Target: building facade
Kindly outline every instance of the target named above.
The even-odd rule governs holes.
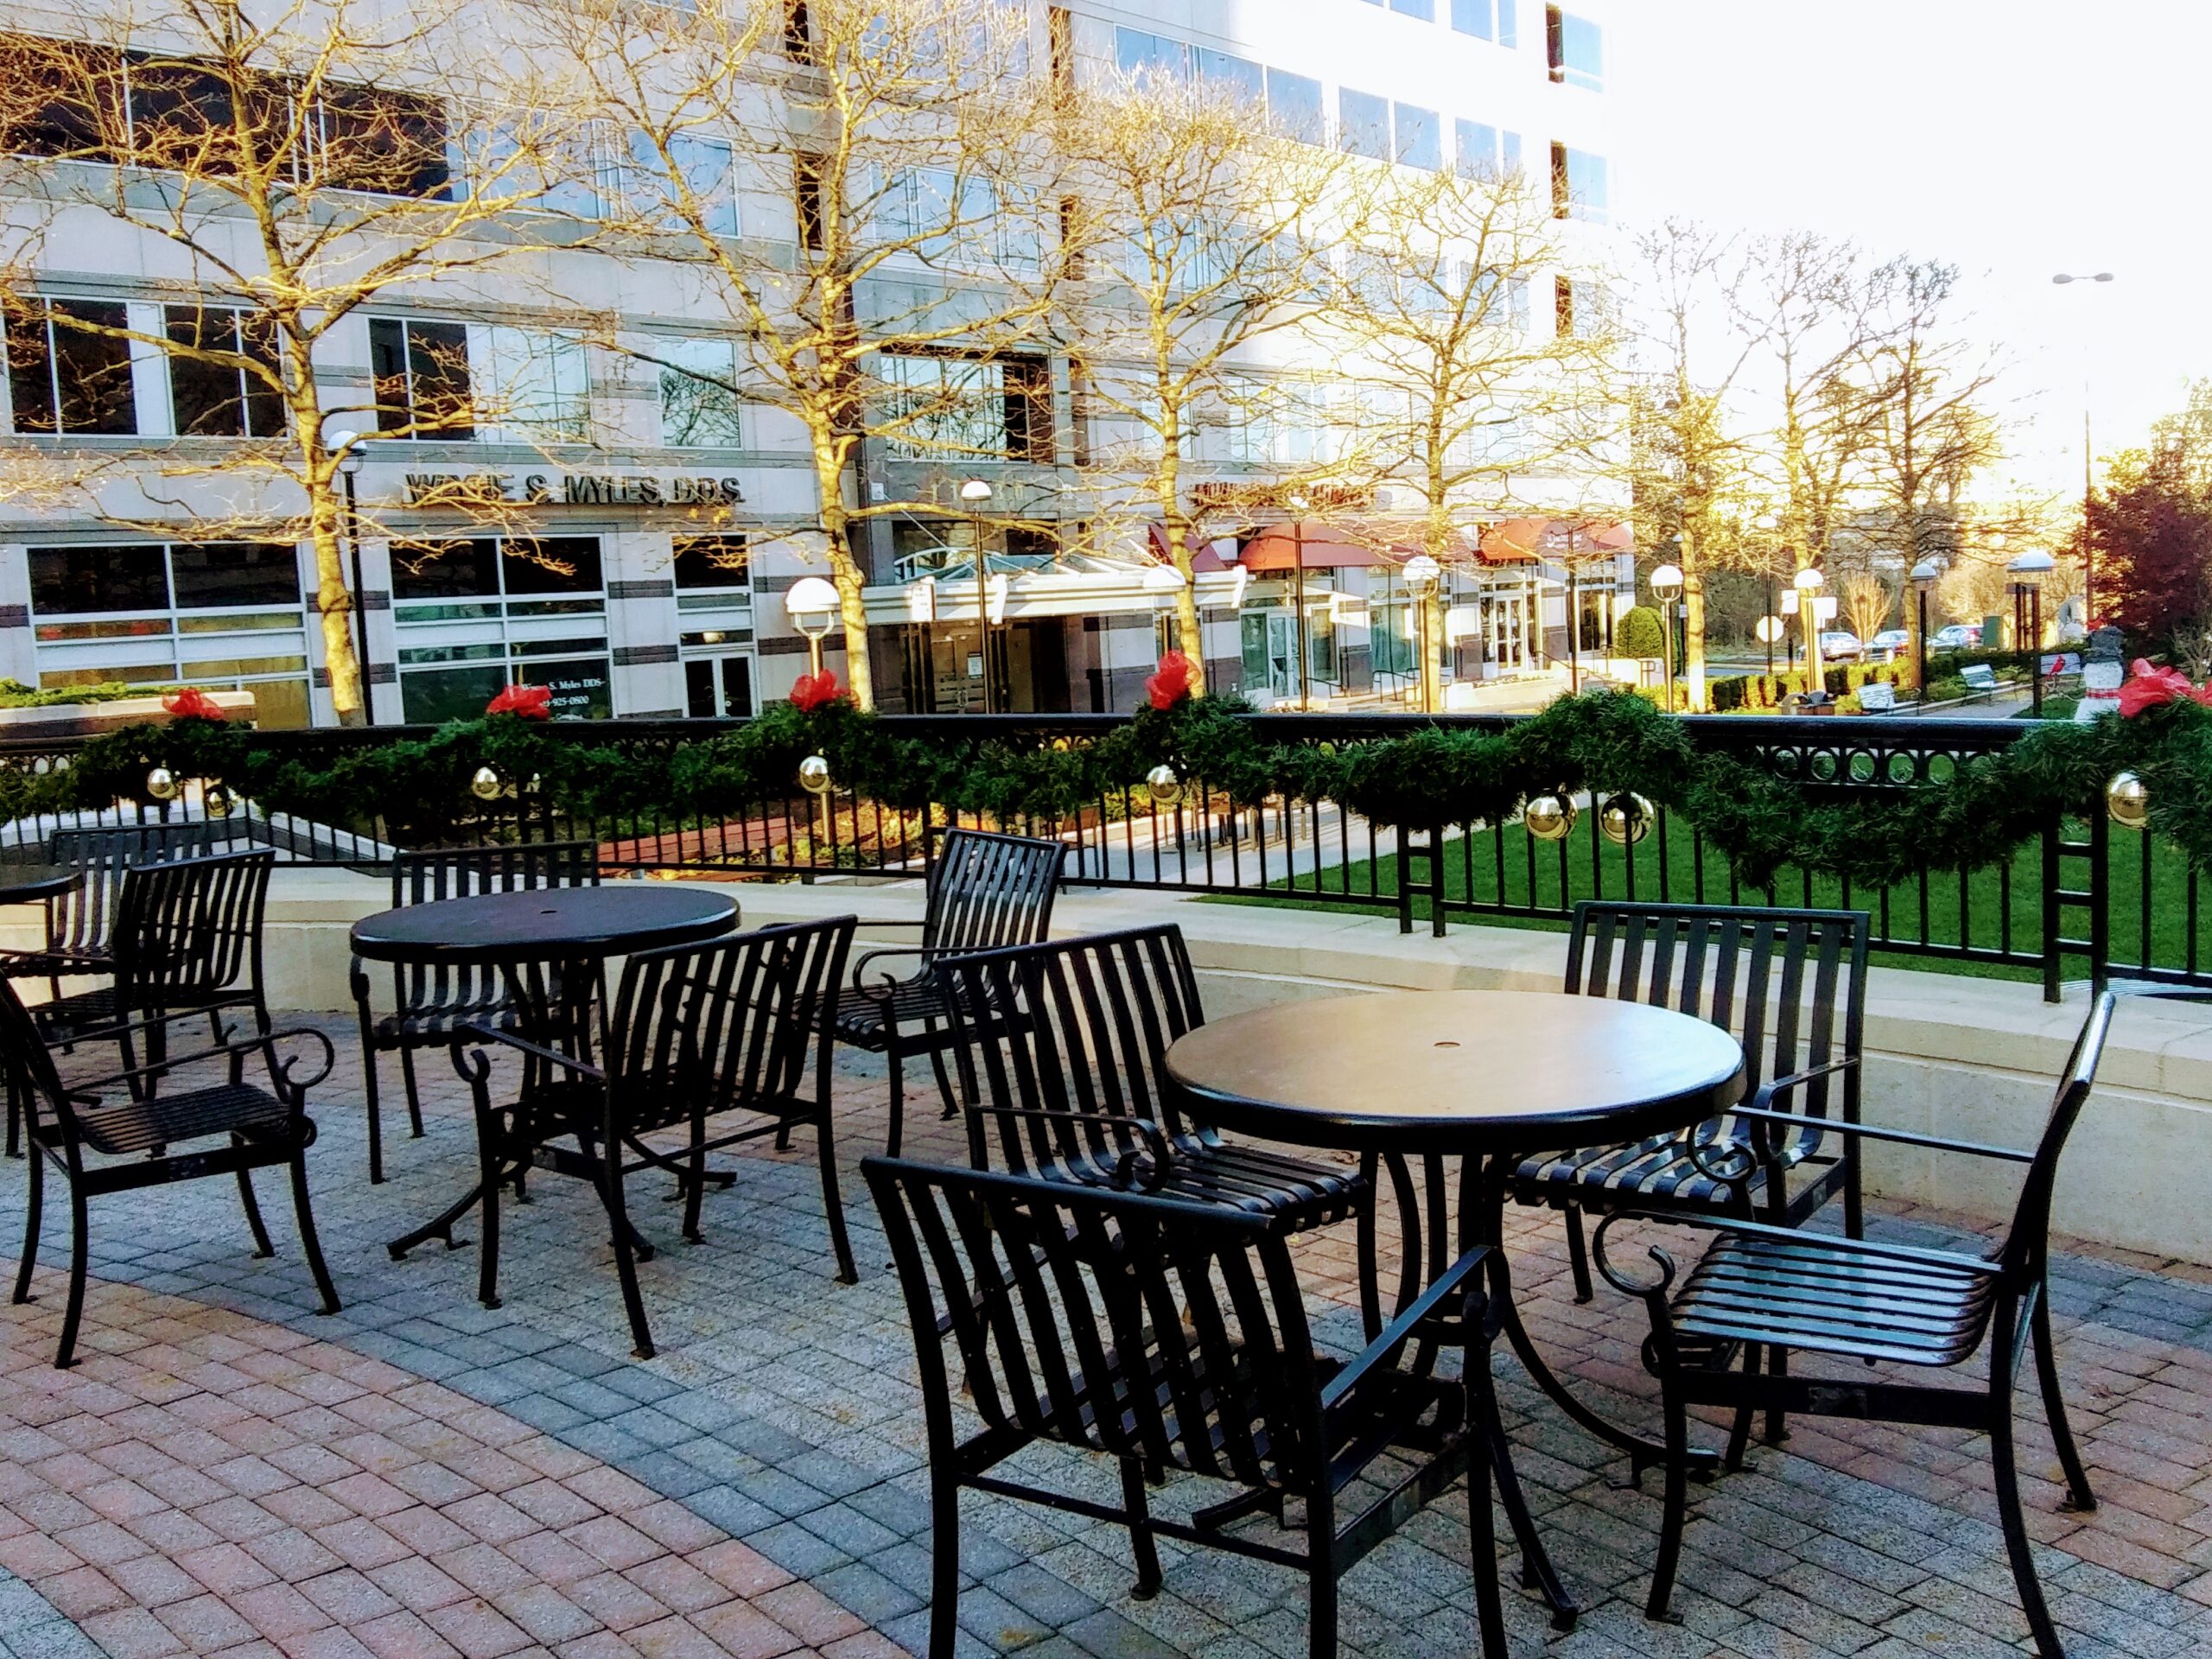
[[[782,601],[794,581],[821,569],[807,545],[817,493],[804,433],[794,419],[707,390],[734,372],[726,322],[693,307],[679,274],[584,252],[542,254],[497,284],[414,285],[365,305],[331,332],[314,366],[319,384],[381,407],[501,386],[499,413],[467,428],[369,435],[353,476],[347,550],[373,720],[408,724],[472,714],[510,680],[551,684],[558,712],[581,716],[743,715],[787,693],[810,648]],[[72,337],[55,315],[110,315],[140,334],[241,325],[181,296],[183,276],[140,231],[81,213],[48,227],[37,260],[40,306],[9,321],[6,410],[12,437],[100,480],[66,505],[33,490],[0,497],[0,675],[35,688],[181,683],[253,690],[265,725],[332,721],[310,549],[259,537],[222,475],[226,445],[282,441],[284,416],[250,386],[219,386],[182,359]],[[942,504],[866,524],[867,604],[879,704],[892,710],[980,708],[987,677],[1013,710],[1128,710],[1168,638],[1145,577],[1163,548],[1157,526],[1096,536],[1084,413],[1065,360],[1041,356],[983,403],[1006,411],[956,467],[888,443],[863,447],[852,486],[861,499]],[[1510,0],[1077,0],[1036,10],[1036,52],[1072,53],[1073,73],[1205,75],[1236,83],[1280,125],[1408,168],[1525,170],[1581,235],[1602,236],[1616,209],[1601,10]],[[1224,514],[1198,576],[1210,681],[1266,702],[1402,697],[1414,683],[1411,613],[1389,525],[1401,507],[1386,484],[1332,513],[1277,508]],[[1467,559],[1451,570],[1438,618],[1452,643],[1448,674],[1462,686],[1541,677],[1575,634],[1599,651],[1631,582],[1624,553],[1580,567],[1573,623],[1562,568],[1512,550],[1482,557],[1484,524],[1470,520]],[[1333,414],[1323,405],[1308,425],[1206,435],[1188,460],[1196,493],[1249,501],[1255,480],[1311,466]],[[789,207],[755,192],[707,144],[697,165],[726,194],[731,236],[790,240]],[[1593,523],[1607,515],[1605,487],[1565,477],[1522,480],[1527,517]],[[543,326],[552,294],[618,314],[628,352]],[[1572,328],[1574,300],[1562,277],[1525,305],[1526,327]]]

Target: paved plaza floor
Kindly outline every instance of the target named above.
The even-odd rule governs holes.
[[[180,1654],[361,1659],[829,1655],[855,1659],[925,1647],[929,1557],[922,1425],[911,1338],[856,1160],[884,1137],[883,1069],[864,1058],[840,1063],[838,1130],[861,1283],[836,1284],[810,1153],[756,1147],[707,1206],[704,1243],[685,1246],[657,1182],[638,1181],[632,1214],[663,1250],[641,1273],[660,1357],[632,1361],[600,1211],[580,1183],[543,1176],[506,1216],[499,1310],[475,1301],[476,1252],[434,1245],[394,1263],[382,1243],[466,1188],[475,1155],[459,1090],[442,1058],[429,1066],[429,1135],[389,1142],[390,1183],[368,1185],[355,1049],[346,1022],[328,1021],[341,1063],[313,1098],[322,1136],[309,1154],[321,1232],[346,1309],[320,1317],[276,1179],[262,1185],[278,1256],[255,1261],[226,1179],[97,1201],[84,1360],[67,1374],[50,1367],[62,1300],[67,1205],[51,1202],[35,1302],[0,1318],[0,1648],[23,1659]],[[1529,1594],[1507,1591],[1515,1653],[1573,1656],[1979,1656],[2025,1650],[1979,1442],[1950,1433],[1811,1421],[1694,1498],[1675,1626],[1640,1617],[1659,1516],[1656,1493],[1621,1488],[1622,1465],[1555,1416],[1503,1357],[1500,1388],[1540,1525],[1587,1611],[1563,1637]],[[2075,1656],[2212,1653],[2212,1274],[2176,1264],[2069,1249],[2054,1277],[2062,1365],[2101,1507],[2087,1516],[2061,1513],[2056,1464],[2031,1390],[2020,1400],[2028,1502],[2054,1611]],[[1273,1567],[1163,1543],[1165,1592],[1135,1602],[1126,1536],[1113,1527],[970,1497],[962,1616],[968,1652],[1250,1659],[1306,1652],[1302,1581]],[[1475,1650],[1463,1491],[1454,1491],[1350,1573],[1341,1626],[1348,1654],[1464,1656]],[[1594,1401],[1647,1423],[1654,1392],[1637,1360],[1643,1313],[1603,1287],[1587,1307],[1571,1301],[1557,1221],[1524,1211],[1511,1219],[1516,1276],[1539,1339]],[[1356,1347],[1350,1229],[1306,1238],[1300,1253],[1323,1340]],[[909,1111],[909,1154],[963,1161],[964,1146],[920,1088]],[[22,1166],[0,1166],[0,1249],[21,1236]],[[1933,1237],[1942,1217],[1880,1212],[1885,1234]],[[1022,1466],[1096,1484],[1099,1471],[1033,1451]],[[1165,1508],[1219,1496],[1182,1481]]]

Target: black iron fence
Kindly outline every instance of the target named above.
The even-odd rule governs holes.
[[[1170,806],[1125,787],[1057,820],[988,823],[1066,841],[1071,882],[1395,914],[1407,930],[1425,919],[1440,935],[1450,916],[1555,925],[1580,899],[1634,897],[1685,902],[1846,906],[1870,912],[1878,947],[2042,982],[2054,997],[2063,980],[2121,973],[2212,983],[2212,907],[2201,903],[2200,878],[2177,850],[2152,836],[2112,830],[2103,816],[2050,823],[2040,838],[1974,873],[1923,868],[1905,880],[1872,891],[1810,872],[1786,869],[1770,887],[1749,887],[1688,821],[1662,810],[1637,843],[1618,845],[1600,833],[1601,798],[1586,801],[1564,837],[1542,842],[1519,823],[1382,829],[1335,803],[1276,800],[1241,807],[1195,777]],[[576,817],[521,783],[493,800],[456,803],[453,821],[462,841],[582,837],[595,842],[609,870],[704,872],[766,880],[925,874],[936,830],[975,814],[899,810],[838,787],[816,796],[798,785],[734,814],[673,816],[647,806],[618,818]],[[1802,783],[1810,796],[1880,791],[1941,779],[1971,757],[2004,748],[2030,728],[2012,721],[1688,716],[1684,724],[1696,742]],[[292,861],[371,868],[391,855],[390,818],[421,819],[394,804],[350,823],[307,823],[245,804],[210,827],[212,836],[270,843]],[[1121,723],[1115,715],[891,716],[902,735],[961,744],[985,733],[1028,742],[1084,744]],[[1401,734],[1425,721],[1408,715],[1254,715],[1269,742],[1352,745]],[[349,748],[429,735],[427,728],[270,732],[257,739],[320,768]],[[577,741],[667,750],[726,727],[719,721],[622,721],[574,728]],[[72,742],[0,743],[0,769],[67,766]],[[172,802],[124,809],[126,817],[206,817],[207,800],[191,779]],[[8,824],[0,841],[30,848],[65,823],[51,817]],[[1444,716],[1440,723],[1500,728],[1511,717]]]

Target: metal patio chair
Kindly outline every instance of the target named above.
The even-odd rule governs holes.
[[[117,1041],[125,1071],[143,1072],[141,1085],[150,1091],[159,1081],[171,1021],[204,1015],[214,1041],[224,1041],[223,1012],[235,1008],[248,1011],[259,1034],[271,1029],[263,974],[263,928],[273,850],[178,855],[131,863],[123,870],[111,937],[113,982],[105,988],[57,998],[33,1010],[33,1019],[46,1040],[65,1047],[88,1041]],[[151,1067],[137,1068],[135,1056],[140,1035]]]
[[[90,1080],[61,1082],[48,1046],[10,982],[0,982],[0,1049],[12,1090],[25,1103],[30,1155],[25,1237],[12,1299],[18,1306],[29,1302],[40,1243],[47,1166],[51,1164],[67,1184],[71,1212],[72,1250],[67,1297],[55,1363],[63,1369],[72,1365],[86,1290],[89,1198],[226,1173],[234,1175],[257,1257],[275,1254],[251,1184],[253,1169],[282,1166],[289,1173],[297,1229],[326,1314],[340,1306],[315,1231],[303,1157],[317,1129],[306,1110],[306,1092],[329,1075],[334,1054],[328,1039],[313,1028],[269,1031]],[[225,1080],[158,1094],[150,1085],[154,1077],[219,1059],[227,1063]],[[295,1039],[321,1045],[322,1067],[310,1077],[294,1075],[300,1056],[278,1057],[277,1046]],[[266,1067],[267,1086],[246,1081],[246,1059],[258,1053]],[[111,1102],[101,1091],[118,1084],[127,1086],[129,1098]],[[137,1022],[149,1032],[159,1030],[161,1014]]]
[[[0,978],[47,978],[50,997],[59,999],[62,977],[105,976],[114,970],[111,937],[124,869],[136,863],[188,853],[207,846],[217,827],[198,820],[54,831],[47,844],[51,862],[79,871],[77,886],[47,901],[44,945],[35,949],[0,948]]]
[[[419,1050],[450,1047],[461,1026],[487,1023],[516,1029],[518,1018],[504,971],[493,965],[393,964],[391,1012],[378,1017],[372,1010],[367,964],[355,956],[350,972],[362,1047],[371,1182],[385,1179],[378,1055],[398,1053],[412,1138],[424,1134],[414,1057]],[[593,885],[601,881],[596,846],[589,842],[568,841],[399,853],[391,861],[392,908],[484,893]]]
[[[936,967],[951,1020],[975,1166],[989,1167],[994,1127],[1004,1169],[1086,1185],[1116,1185],[1134,1166],[1149,1172],[1148,1189],[1175,1198],[1226,1205],[1268,1217],[1292,1233],[1352,1217],[1371,1198],[1372,1185],[1357,1170],[1228,1142],[1211,1126],[1190,1119],[1161,1070],[1168,1045],[1205,1020],[1198,987],[1179,926],[1169,924],[948,958]]]
[[[1738,1416],[1728,1461],[1739,1464],[1751,1414],[1761,1409],[1970,1430],[1988,1435],[2001,1524],[2020,1601],[2043,1659],[2063,1659],[2063,1649],[2041,1592],[2022,1512],[2012,1436],[2013,1385],[2023,1351],[2031,1340],[2047,1421],[2067,1480],[2069,1507],[2087,1511],[2095,1502],[2065,1413],[2050,1325],[2047,1272],[2050,1212],[2056,1173],[2067,1140],[2092,1089],[2116,1003],[2109,990],[2096,996],[2063,1073],[2039,1143],[2032,1153],[1854,1124],[1846,1135],[2026,1166],[2025,1179],[2004,1240],[1989,1254],[1939,1250],[1818,1234],[1714,1216],[1655,1217],[1708,1228],[1719,1235],[1677,1290],[1672,1258],[1652,1246],[1657,1281],[1640,1285],[1610,1263],[1605,1248],[1610,1229],[1638,1211],[1621,1210],[1603,1221],[1592,1243],[1600,1271],[1616,1288],[1643,1300],[1651,1325],[1644,1363],[1662,1383],[1667,1447],[1664,1526],[1647,1606],[1651,1618],[1667,1618],[1681,1552],[1687,1497],[1687,1408],[1700,1404],[1734,1408]],[[1761,1370],[1761,1350],[1819,1354],[1863,1363],[1949,1369],[1987,1353],[1987,1383],[1955,1389],[1866,1377],[1856,1363],[1846,1376],[1780,1375]],[[1770,1140],[1807,1128],[1803,1114],[1745,1112]]]
[[[1858,1120],[1870,919],[1864,912],[1646,904],[1600,900],[1579,903],[1573,915],[1564,989],[1675,1008],[1741,1033],[1745,1056],[1743,1106],[1797,1109],[1809,1122],[1778,1140],[1754,1133],[1745,1120],[1732,1115],[1629,1145],[1588,1147],[1528,1158],[1516,1168],[1509,1189],[1516,1202],[1563,1211],[1577,1300],[1592,1296],[1582,1214],[1622,1208],[1731,1215],[1794,1227],[1840,1193],[1847,1234],[1860,1231],[1862,1210],[1859,1148],[1848,1136],[1831,1137],[1827,1123]]]
[[[480,1048],[460,1058],[474,1101],[483,1179],[479,1299],[498,1306],[499,1186],[528,1168],[546,1169],[591,1181],[607,1211],[621,1290],[638,1357],[655,1353],[635,1268],[655,1252],[630,1222],[626,1178],[645,1168],[672,1174],[684,1201],[683,1236],[699,1243],[702,1194],[708,1185],[731,1185],[734,1174],[709,1168],[708,1154],[810,1123],[839,1281],[857,1281],[838,1190],[833,1131],[830,1020],[856,920],[840,917],[630,955],[605,1020],[598,1065],[501,1024],[461,1027],[463,1039],[507,1046],[530,1060],[515,1100],[495,1106],[489,1096],[490,1064]],[[709,1124],[734,1113],[764,1120],[709,1135]],[[680,1129],[688,1136],[679,1149],[656,1149],[646,1137]]]
[[[947,830],[928,873],[925,914],[920,921],[864,922],[862,927],[918,925],[922,933],[918,946],[879,948],[862,953],[853,963],[851,993],[836,1007],[836,1034],[850,1046],[886,1055],[889,1071],[888,1155],[898,1156],[903,1140],[903,1061],[926,1053],[934,1070],[948,1118],[957,1115],[957,1104],[944,1056],[954,1040],[942,988],[933,972],[935,963],[958,954],[1040,941],[1047,934],[1065,852],[1062,842],[957,828]],[[919,967],[905,979],[884,972],[874,985],[866,978],[874,963],[899,957],[917,958]]]
[[[1339,1576],[1464,1473],[1467,1480],[1472,1575],[1484,1654],[1501,1659],[1505,1649],[1492,1531],[1491,1464],[1518,1538],[1531,1536],[1491,1392],[1489,1344],[1495,1332],[1482,1281],[1486,1249],[1468,1252],[1357,1357],[1343,1363],[1317,1354],[1286,1236],[1263,1215],[1131,1191],[872,1157],[861,1160],[889,1241],[916,1344],[929,1451],[932,1519],[931,1659],[951,1659],[957,1635],[962,1490],[978,1491],[1125,1527],[1135,1561],[1135,1596],[1150,1598],[1161,1585],[1156,1534],[1302,1570],[1310,1583],[1309,1653],[1335,1655]],[[1117,1506],[995,1473],[1007,1458],[1040,1440],[1104,1456],[1118,1464],[1122,1500]],[[1153,1515],[1146,1482],[1171,1467],[1245,1489],[1185,1522]],[[1452,1316],[1465,1360],[1462,1378],[1425,1376],[1399,1364],[1416,1324],[1439,1312]],[[1229,1523],[1294,1500],[1304,1505],[1303,1538],[1284,1545],[1227,1530]],[[981,1431],[961,1438],[955,1411],[981,1417]],[[1364,1475],[1382,1488],[1348,1491]]]

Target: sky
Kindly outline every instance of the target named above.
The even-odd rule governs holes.
[[[2085,384],[2097,452],[2140,442],[2152,417],[2182,405],[2190,379],[2212,376],[2212,130],[2204,84],[2212,63],[2211,0],[1625,0],[1607,9],[1607,88],[1617,130],[1618,218],[1640,222],[1676,214],[1754,231],[1803,228],[1853,239],[1879,257],[1900,251],[1959,264],[1969,329],[1995,346],[2005,368],[1999,395],[2016,429],[2009,473],[2050,490],[2079,490]],[[2115,281],[2054,286],[2053,273],[2103,271]]]

